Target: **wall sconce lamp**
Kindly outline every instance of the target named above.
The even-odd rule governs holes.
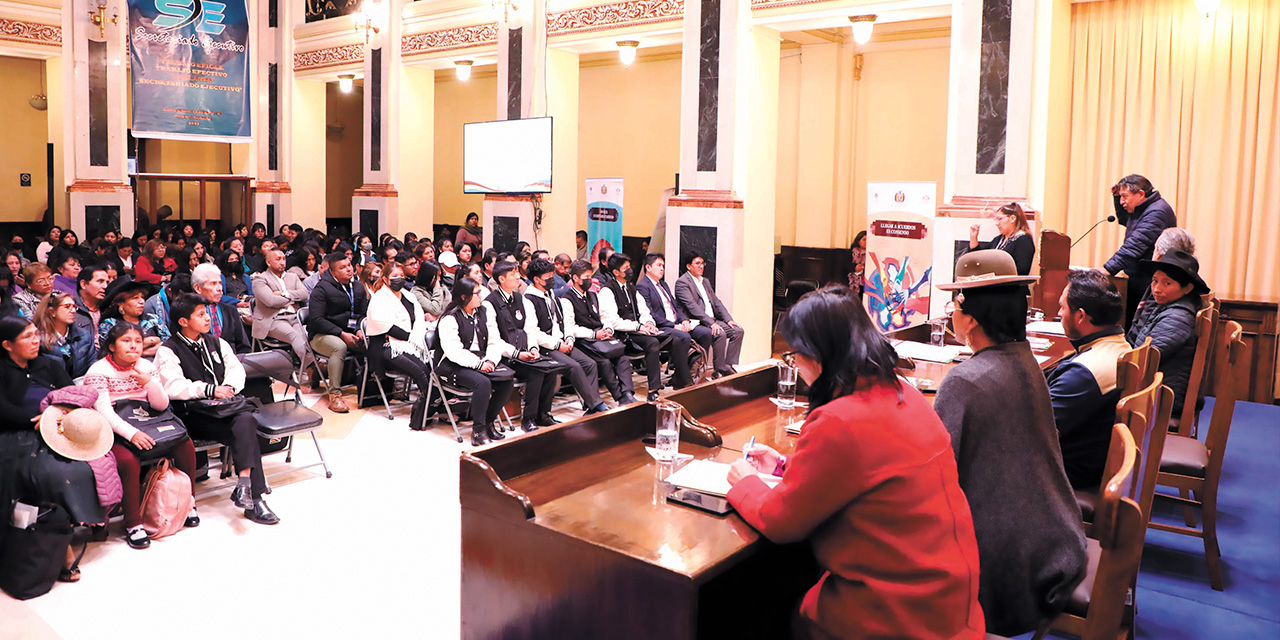
[[[90,20],[93,25],[98,27],[100,31],[100,38],[105,38],[105,23],[108,19],[105,17],[106,7],[104,4],[98,4],[95,11],[89,11]],[[118,14],[113,13],[109,20],[113,24],[118,24]]]
[[[469,60],[458,60],[454,62],[456,76],[459,81],[467,81],[471,76],[472,67],[475,61],[467,59]]]
[[[636,60],[639,42],[635,40],[624,40],[616,42],[619,52],[620,61],[624,65],[632,65]]]
[[[373,0],[364,0],[356,21],[355,27],[356,31],[363,29],[365,33],[366,45],[370,43],[370,32],[378,34],[385,23],[386,13],[386,3]]]
[[[858,45],[866,44],[871,38],[875,21],[877,16],[873,14],[869,15],[861,15],[848,17],[852,24],[852,34],[855,41]]]

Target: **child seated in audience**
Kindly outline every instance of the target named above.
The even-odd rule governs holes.
[[[436,343],[433,356],[438,363],[437,370],[446,383],[469,390],[472,394],[470,408],[472,423],[471,443],[477,446],[505,438],[494,425],[514,388],[514,371],[500,364],[504,355],[510,347],[501,338],[496,322],[482,305],[484,301],[481,284],[468,277],[461,277],[454,286],[451,303],[438,323]]]

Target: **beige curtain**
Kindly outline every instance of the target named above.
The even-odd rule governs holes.
[[[1180,223],[1196,237],[1202,276],[1222,299],[1280,300],[1280,32],[1280,0],[1222,0],[1220,8],[1209,18],[1197,11],[1192,0],[1119,0],[1074,4],[1072,23],[1071,121],[1066,229],[1075,238],[1112,210],[1109,186],[1128,173],[1144,174],[1174,208]],[[1123,227],[1105,224],[1073,250],[1073,264],[1101,265],[1123,241]]]

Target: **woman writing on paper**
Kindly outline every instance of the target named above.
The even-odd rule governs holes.
[[[784,457],[766,445],[753,445],[729,470],[729,500],[746,521],[775,543],[809,540],[824,575],[802,600],[796,637],[825,638],[900,637],[923,639],[985,638],[983,611],[978,604],[979,560],[972,519],[959,481],[947,431],[922,395],[896,377],[894,350],[875,328],[858,301],[845,287],[828,287],[802,297],[779,328],[793,354],[801,376],[810,386],[810,411],[791,455]],[[780,475],[782,479],[772,490],[756,473]]]

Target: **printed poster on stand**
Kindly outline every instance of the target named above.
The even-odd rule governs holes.
[[[865,271],[864,305],[873,322],[885,333],[923,324],[928,321],[931,289],[933,246],[932,228],[936,212],[936,183],[930,182],[868,183],[868,232]]]
[[[601,178],[585,180],[586,193],[588,246],[590,247],[590,260],[594,263],[598,256],[600,248],[607,243],[614,251],[622,251],[623,223],[623,178]]]
[[[249,23],[245,0],[189,0],[182,2],[163,0],[128,0],[128,20],[131,57],[132,131],[134,137],[223,142],[250,142],[252,138],[249,81]]]

